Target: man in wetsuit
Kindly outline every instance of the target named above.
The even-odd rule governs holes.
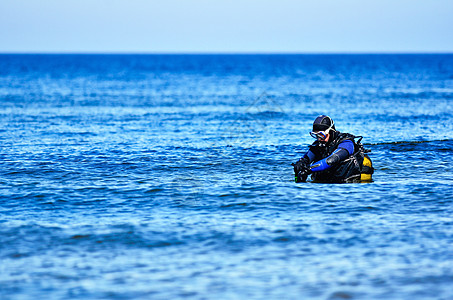
[[[360,180],[361,166],[363,163],[363,151],[358,151],[362,149],[354,140],[355,136],[347,133],[342,133],[336,130],[333,120],[329,116],[323,115],[319,115],[315,120],[313,124],[313,131],[309,133],[317,140],[313,144],[309,146],[309,149],[297,163],[293,164],[294,168],[296,182],[305,182],[310,173],[313,181],[318,182],[352,182],[356,180]]]

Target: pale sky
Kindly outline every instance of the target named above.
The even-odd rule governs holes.
[[[20,52],[149,53],[286,53],[405,52],[453,52],[453,0],[314,0],[310,1],[300,0],[91,0],[0,0],[0,53]]]

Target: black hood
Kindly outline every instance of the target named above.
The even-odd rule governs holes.
[[[321,115],[317,117],[313,123],[313,131],[324,131],[330,128],[336,129],[333,121],[329,116],[323,115]]]

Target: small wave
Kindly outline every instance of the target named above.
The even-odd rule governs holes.
[[[232,203],[230,204],[225,204],[220,206],[220,208],[230,208],[239,207],[243,207],[247,206],[247,203]],[[228,195],[222,195],[219,197],[224,197]]]
[[[417,151],[436,151],[438,152],[453,151],[453,139],[445,139],[443,140],[416,141],[404,141],[386,142],[370,144],[364,144],[365,147],[375,146],[370,150],[372,150],[376,147],[381,147],[385,149],[398,152]]]
[[[417,141],[399,141],[387,142],[369,143],[365,143],[362,145],[366,146],[381,145],[386,145],[413,144],[434,143],[432,142],[452,142],[453,140],[453,139],[438,139],[440,140],[435,140]]]

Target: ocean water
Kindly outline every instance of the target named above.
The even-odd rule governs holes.
[[[453,55],[424,55],[0,55],[0,299],[453,299]],[[308,133],[318,114],[330,114],[338,130],[362,136],[375,168],[372,183],[354,184],[295,183],[292,166],[313,140]]]

